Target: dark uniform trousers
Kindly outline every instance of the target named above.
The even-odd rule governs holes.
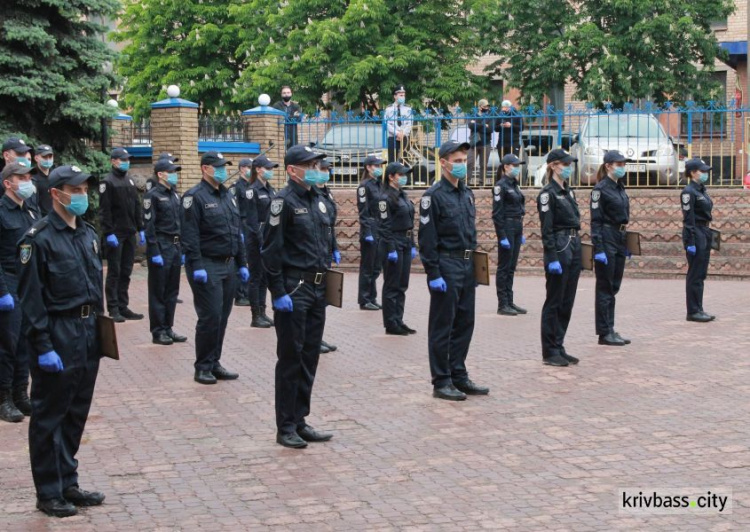
[[[111,247],[105,240],[102,245],[107,254],[107,273],[105,287],[106,300],[108,311],[121,310],[125,309],[129,303],[129,297],[128,293],[135,255],[136,245],[135,235],[125,236],[116,235],[120,244],[115,248]]]
[[[368,242],[361,238],[360,243],[361,262],[360,264],[358,302],[360,306],[369,303],[377,303],[377,279],[381,272],[382,268],[384,253],[384,243],[379,235],[373,233],[374,242]]]
[[[596,279],[595,300],[595,322],[597,335],[606,335],[614,331],[615,313],[615,297],[619,291],[622,283],[626,260],[625,250],[626,246],[626,232],[608,225],[602,225],[601,235],[607,259],[606,265],[598,261],[594,261]]]
[[[473,260],[457,258],[440,257],[440,271],[447,286],[447,292],[430,291],[430,302],[428,332],[428,347],[433,387],[439,388],[454,383],[461,383],[469,379],[465,363],[473,333],[475,318],[475,301],[476,285]]]
[[[511,249],[506,249],[498,244],[498,267],[496,273],[496,288],[499,307],[503,307],[514,303],[513,292],[514,277],[517,266],[520,251],[523,232],[523,217],[509,217],[505,219],[505,229],[506,237],[511,245]]]
[[[275,372],[275,398],[277,427],[279,432],[289,434],[305,427],[305,418],[310,414],[311,395],[319,357],[326,316],[325,281],[318,285],[308,282],[301,282],[293,277],[285,277],[285,288],[293,303],[293,312],[274,312],[274,319],[277,336],[277,362]]]
[[[687,254],[688,268],[686,279],[686,295],[687,311],[689,315],[703,311],[703,302],[704,282],[707,276],[710,259],[712,236],[711,232],[708,226],[696,224],[695,231],[695,243],[696,251],[695,255]]]
[[[234,296],[236,291],[237,277],[237,264],[235,258],[219,259],[203,256],[203,267],[207,273],[208,281],[204,284],[198,283],[193,280],[193,270],[188,268],[187,275],[194,297],[194,305],[198,318],[195,339],[196,355],[195,370],[211,371],[219,366],[224,338],[229,316],[232,310]]]
[[[150,329],[153,336],[169,331],[174,326],[174,317],[179,293],[182,253],[179,241],[175,242],[175,237],[158,234],[157,238],[161,255],[164,263],[161,267],[148,260],[148,284]]]
[[[571,236],[570,230],[558,231],[555,236],[558,258],[563,270],[563,274],[552,274],[546,271],[546,298],[543,306],[541,319],[542,323],[541,332],[542,353],[544,358],[560,355],[564,352],[564,341],[572,313],[582,264],[581,257],[581,245],[579,235]]]
[[[15,306],[13,310],[0,312],[0,390],[7,390],[14,388],[27,386],[29,379],[29,348],[26,338],[21,336],[23,315],[18,296],[17,287],[17,278],[12,274],[5,272],[5,278],[6,284],[10,294],[13,298]]]
[[[256,307],[266,307],[268,284],[266,273],[263,267],[260,253],[261,243],[259,239],[263,239],[263,232],[265,223],[261,223],[259,236],[251,232],[247,241],[247,254],[251,276],[248,285],[248,293],[251,306]]]
[[[254,259],[252,254],[251,256],[252,241],[251,232],[246,229],[242,226],[241,230],[243,231],[245,239],[245,245],[249,263],[248,265],[251,276],[251,283],[236,283],[235,294],[235,299],[248,299],[251,303],[252,307],[256,305],[252,298],[252,292],[251,285],[252,279],[255,275],[252,262]]]
[[[58,373],[47,373],[34,364],[32,371],[31,399],[32,411],[29,427],[29,444],[32,474],[38,498],[43,500],[61,497],[65,488],[78,485],[77,462],[75,457],[79,447],[91,404],[99,367],[98,339],[95,314],[91,313],[88,318],[72,315],[59,315],[51,314],[49,327],[52,338],[56,340],[55,347],[63,362],[64,370]]]
[[[382,307],[384,328],[397,328],[403,324],[406,292],[408,288],[411,268],[411,256],[412,240],[405,235],[394,234],[398,258],[397,262],[384,261],[384,277]]]

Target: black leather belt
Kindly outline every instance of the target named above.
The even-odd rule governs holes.
[[[439,256],[443,257],[452,258],[457,258],[461,259],[468,260],[472,259],[474,251],[472,250],[460,250],[458,251],[439,251]]]
[[[327,272],[311,272],[295,269],[285,269],[285,276],[303,280],[306,282],[312,283],[318,285],[322,283],[325,279],[327,275]]]
[[[96,314],[93,305],[87,304],[73,308],[73,309],[57,311],[50,312],[53,316],[57,316],[74,318],[78,318],[85,319]]]
[[[611,227],[619,231],[626,231],[627,229],[627,225],[629,224],[618,224],[604,223],[605,226]]]
[[[523,215],[519,216],[506,216],[506,219],[509,220],[515,220],[522,221],[524,217]]]
[[[395,233],[399,236],[404,236],[407,238],[412,238],[413,234],[413,230],[407,230],[405,231],[396,231]]]
[[[180,237],[177,235],[159,234],[157,238],[162,239],[171,242],[175,244],[179,244],[180,242]]]
[[[560,233],[572,236],[577,236],[578,234],[578,229],[574,228],[568,228],[564,229],[560,229],[553,231],[556,233]]]
[[[698,226],[705,227],[710,227],[710,222],[708,221],[697,221],[694,223]]]

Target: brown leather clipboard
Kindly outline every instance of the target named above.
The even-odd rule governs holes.
[[[594,249],[593,244],[589,243],[581,243],[582,269],[587,270],[593,270],[594,264],[593,259],[594,253]]]
[[[641,234],[638,232],[626,231],[626,247],[630,254],[639,256],[642,255],[641,246]]]
[[[97,327],[101,352],[103,356],[116,360],[120,359],[119,349],[117,339],[115,324],[114,320],[110,317],[102,315],[97,315]]]
[[[475,280],[478,284],[490,286],[489,258],[489,254],[487,252],[479,251],[473,251],[473,257]]]
[[[714,229],[710,229],[711,234],[712,236],[711,245],[711,249],[716,251],[720,251],[721,233],[719,230]]]
[[[339,308],[341,308],[343,304],[343,292],[344,276],[343,272],[329,269],[326,275],[326,302],[330,305]]]

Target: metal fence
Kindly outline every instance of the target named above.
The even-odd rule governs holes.
[[[141,121],[131,123],[132,131],[132,142],[134,146],[151,146],[151,128],[149,120],[143,120]]]
[[[579,159],[571,183],[575,187],[591,187],[606,150],[617,149],[628,158],[625,181],[628,187],[676,187],[684,185],[684,164],[689,157],[699,157],[712,166],[710,185],[728,187],[741,186],[748,169],[747,142],[750,138],[750,109],[727,107],[711,102],[703,107],[689,101],[684,107],[669,103],[660,106],[647,103],[639,107],[627,105],[620,109],[570,106],[564,109],[530,107],[505,111],[494,107],[483,112],[478,110],[409,114],[408,110],[395,116],[346,113],[318,114],[284,122],[287,144],[300,143],[310,145],[327,154],[332,162],[333,186],[356,186],[362,171],[365,157],[374,154],[390,161],[399,160],[415,168],[408,184],[412,187],[429,186],[440,174],[438,151],[442,143],[449,139],[469,142],[472,146],[469,156],[469,183],[476,187],[491,187],[496,180],[501,157],[512,152],[526,163],[522,168],[521,185],[527,187],[542,187],[546,170],[546,157],[550,150],[562,147]],[[403,138],[398,138],[398,131],[404,132]]]
[[[199,141],[222,142],[245,142],[244,124],[240,115],[216,115],[204,114],[199,117],[198,124],[198,135]]]

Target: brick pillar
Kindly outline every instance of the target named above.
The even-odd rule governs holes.
[[[123,147],[132,146],[133,142],[133,120],[131,116],[118,112],[109,122],[110,131],[109,148],[116,147]]]
[[[286,152],[284,130],[285,113],[266,105],[271,102],[267,95],[262,95],[258,100],[266,104],[242,112],[246,142],[259,142],[261,152],[267,151],[265,156],[283,166],[283,159]],[[282,169],[279,177],[285,180],[285,173]],[[272,141],[273,148],[268,149]]]
[[[168,152],[179,159],[178,163],[182,168],[180,178],[179,193],[184,192],[199,182],[201,178],[200,165],[200,158],[198,154],[198,104],[179,98],[179,90],[175,91],[175,96],[151,104],[151,134],[153,158],[155,163],[160,152]]]

